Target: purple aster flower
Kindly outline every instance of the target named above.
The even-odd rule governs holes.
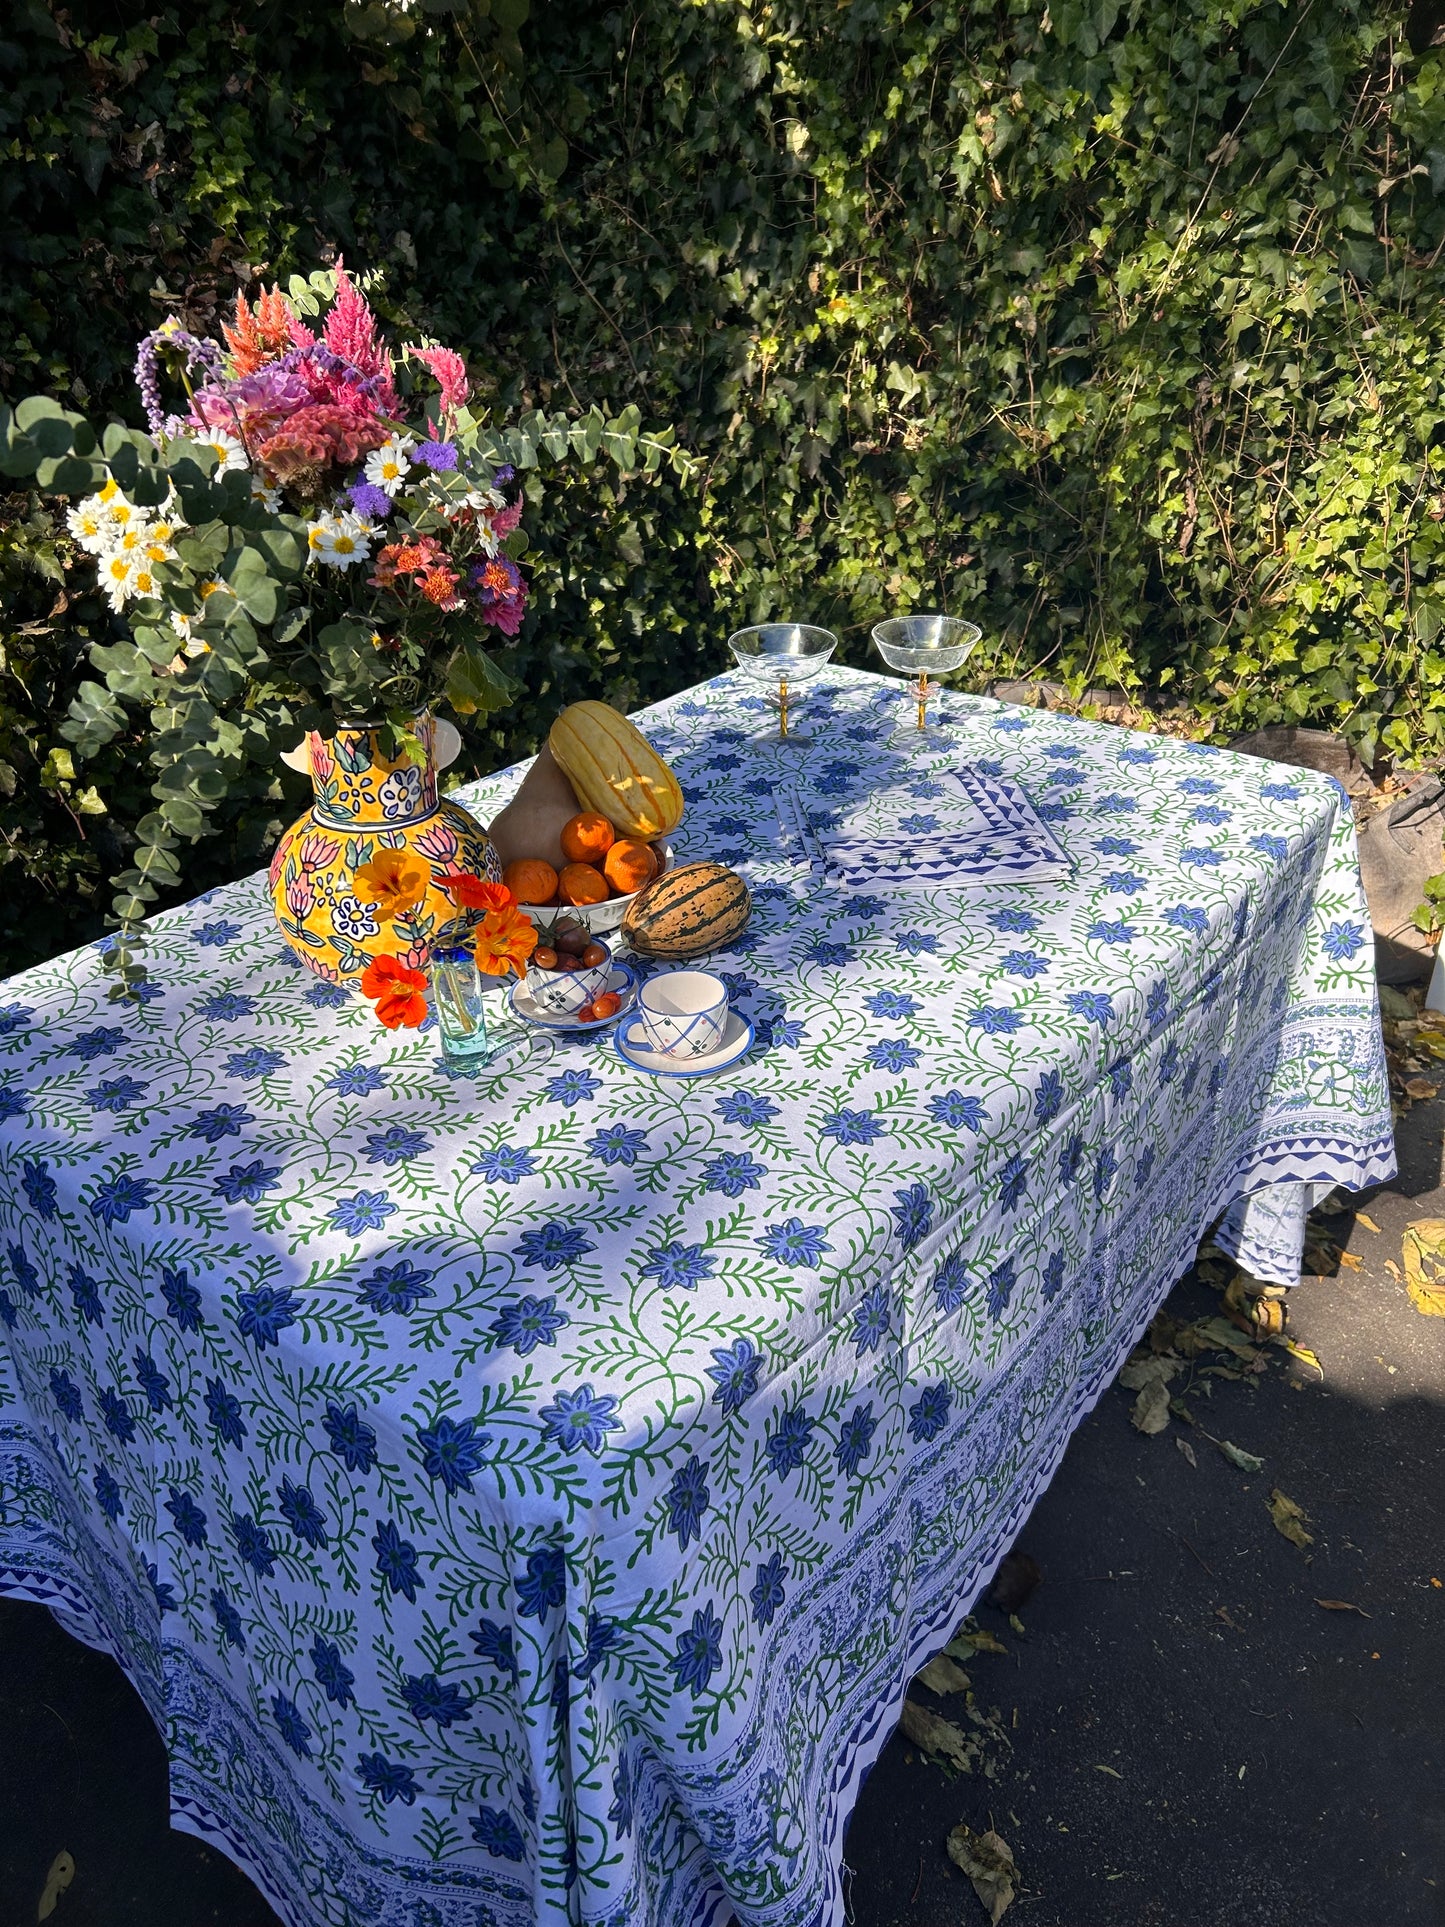
[[[422,443],[414,452],[412,458],[414,463],[425,467],[434,472],[452,472],[458,467],[458,451],[455,444],[443,441],[428,441]]]
[[[389,515],[392,506],[391,499],[384,490],[366,481],[359,481],[351,486],[349,493],[352,509],[359,515],[381,519]]]

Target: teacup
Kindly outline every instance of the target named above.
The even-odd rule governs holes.
[[[581,1010],[607,987],[613,967],[611,948],[604,943],[600,945],[607,953],[604,961],[595,966],[580,966],[564,971],[549,971],[529,966],[526,978],[527,991],[538,1009],[553,1017],[569,1017]]]
[[[727,988],[714,974],[684,969],[656,975],[642,987],[639,998],[639,1012],[650,1046],[661,1054],[681,1059],[702,1057],[720,1048],[728,1017]]]

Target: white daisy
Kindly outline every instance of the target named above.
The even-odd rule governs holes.
[[[69,510],[66,517],[68,530],[81,549],[93,555],[104,553],[108,529],[100,499],[97,495],[91,495]]]
[[[261,502],[269,513],[279,513],[282,506],[282,496],[279,488],[262,480],[260,476],[252,474],[252,499]]]
[[[135,566],[130,579],[129,592],[136,597],[154,597],[157,593],[157,584],[148,564],[143,558]]]
[[[364,468],[365,480],[394,497],[405,481],[410,464],[410,455],[416,444],[414,438],[405,434],[391,437],[385,444],[367,457]]]
[[[133,593],[131,584],[135,573],[135,562],[132,556],[121,553],[114,553],[105,558],[99,571],[100,584],[106,591],[113,609],[119,610]]]
[[[211,450],[217,457],[216,475],[247,468],[248,463],[244,446],[238,438],[224,431],[211,429],[202,431],[190,429],[187,438],[199,447]]]
[[[364,562],[371,553],[371,526],[350,512],[339,514],[322,514],[309,526],[308,541],[311,559],[323,565],[345,570]]]

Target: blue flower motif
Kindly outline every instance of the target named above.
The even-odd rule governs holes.
[[[638,1274],[640,1278],[655,1278],[665,1291],[677,1287],[688,1290],[695,1289],[699,1281],[714,1276],[717,1259],[705,1251],[701,1244],[685,1244],[679,1241],[672,1241],[653,1248]]]
[[[8,1291],[0,1290],[0,1320],[10,1329],[14,1329],[18,1320],[18,1310]]]
[[[358,1064],[338,1069],[323,1082],[323,1088],[328,1088],[345,1097],[359,1097],[371,1094],[385,1087],[388,1081],[386,1072],[372,1065]]]
[[[1107,993],[1079,991],[1070,994],[1067,1000],[1069,1010],[1089,1021],[1104,1027],[1113,1019],[1114,1013],[1111,997]]]
[[[239,1447],[247,1436],[248,1428],[242,1416],[239,1399],[218,1378],[209,1378],[206,1387],[206,1401],[210,1424],[223,1442]]]
[[[1090,927],[1087,933],[1089,939],[1114,944],[1126,944],[1132,942],[1136,933],[1134,929],[1121,920],[1098,920]]]
[[[825,1116],[820,1128],[820,1137],[831,1137],[840,1145],[870,1144],[885,1132],[885,1126],[871,1111],[841,1109]]]
[[[589,1070],[568,1070],[550,1079],[546,1087],[547,1099],[570,1109],[579,1102],[592,1099],[602,1087],[602,1080]]]
[[[259,1158],[245,1165],[234,1164],[226,1174],[216,1177],[213,1182],[213,1190],[231,1204],[243,1202],[255,1204],[268,1192],[276,1189],[280,1186],[282,1166],[268,1166]]]
[[[1041,1283],[1042,1295],[1046,1302],[1050,1302],[1057,1296],[1063,1285],[1065,1272],[1065,1260],[1062,1249],[1051,1255],[1042,1274]]]
[[[470,1823],[473,1840],[493,1857],[521,1861],[525,1854],[525,1844],[521,1833],[511,1815],[482,1803]],[[713,762],[734,764],[739,760],[734,757],[714,757]]]
[[[0,1036],[9,1035],[23,1028],[33,1021],[35,1013],[33,1008],[15,1003],[0,1005]]]
[[[933,1096],[929,1101],[929,1112],[936,1121],[954,1129],[968,1129],[976,1133],[983,1128],[987,1120],[987,1112],[982,1098],[955,1090]]]
[[[816,1421],[801,1407],[795,1407],[780,1416],[775,1430],[766,1437],[765,1452],[771,1471],[781,1480],[803,1464]]]
[[[418,1556],[415,1546],[402,1538],[395,1524],[388,1520],[381,1523],[373,1535],[371,1542],[376,1555],[374,1566],[393,1594],[401,1594],[414,1604],[418,1590],[423,1584],[418,1569]]]
[[[142,1099],[149,1088],[147,1084],[128,1075],[121,1075],[101,1082],[85,1091],[85,1095],[93,1111],[120,1114]]]
[[[92,1215],[108,1225],[125,1224],[134,1213],[147,1207],[156,1188],[152,1181],[126,1175],[115,1178],[99,1185],[95,1197],[89,1201],[88,1208]]]
[[[75,1055],[88,1062],[100,1057],[111,1055],[129,1041],[128,1035],[122,1028],[114,1026],[99,1026],[79,1036],[66,1048],[67,1054]]]
[[[133,1356],[137,1380],[152,1411],[157,1412],[173,1408],[174,1400],[168,1382],[157,1366],[152,1356],[137,1348]]]
[[[1188,1066],[1181,1081],[1181,1092],[1186,1099],[1190,1094],[1198,1076],[1201,1065],[1200,1060],[1196,1058]]]
[[[1080,1135],[1072,1134],[1061,1149],[1059,1169],[1061,1182],[1071,1185],[1077,1177],[1084,1158],[1084,1142]]]
[[[997,733],[1022,733],[1030,726],[1027,718],[1020,716],[1006,716],[995,721],[992,726]]]
[[[967,1028],[980,1030],[988,1035],[1011,1034],[1021,1029],[1022,1019],[1017,1010],[1007,1007],[985,1005],[971,1012],[967,1019]]]
[[[432,1149],[431,1141],[422,1132],[394,1124],[383,1132],[372,1132],[366,1137],[368,1161],[390,1168],[426,1154]]]
[[[1203,795],[1213,795],[1218,793],[1220,785],[1213,780],[1195,777],[1187,777],[1180,781],[1178,787],[1182,794]]]
[[[1151,1145],[1145,1148],[1136,1160],[1134,1176],[1136,1188],[1142,1190],[1147,1184],[1152,1174],[1156,1156],[1155,1147]]]
[[[114,1523],[119,1519],[123,1512],[123,1505],[118,1484],[106,1468],[102,1466],[96,1468],[92,1477],[93,1490],[102,1513]]]
[[[79,1390],[67,1372],[52,1365],[49,1374],[49,1384],[52,1396],[63,1417],[71,1421],[77,1421],[83,1418],[83,1404]]]
[[[887,1286],[879,1283],[869,1291],[854,1309],[852,1339],[856,1354],[860,1357],[879,1348],[891,1334],[892,1296]]]
[[[185,1135],[201,1139],[214,1145],[227,1135],[239,1135],[242,1127],[255,1121],[254,1114],[245,1106],[228,1103],[223,1103],[210,1110],[200,1113],[187,1128]]]
[[[1364,931],[1356,924],[1338,921],[1326,927],[1321,940],[1322,947],[1328,957],[1337,962],[1353,959],[1365,941]]]
[[[289,1697],[278,1692],[272,1695],[271,1703],[273,1716],[285,1742],[299,1757],[308,1759],[312,1757],[311,1741],[312,1735],[311,1730],[295,1704]]]
[[[384,1805],[399,1799],[408,1806],[415,1803],[419,1790],[412,1767],[394,1762],[379,1753],[361,1754],[358,1758],[358,1772],[363,1784],[372,1792],[379,1795]]]
[[[19,1243],[12,1242],[7,1245],[8,1260],[18,1286],[28,1296],[38,1296],[41,1288],[38,1270]]]
[[[265,1529],[248,1513],[233,1512],[228,1527],[239,1557],[261,1577],[271,1577],[275,1569],[275,1550]]]
[[[685,1549],[692,1538],[701,1538],[701,1522],[710,1504],[710,1493],[706,1476],[708,1467],[695,1455],[675,1473],[671,1484],[664,1496],[667,1518],[666,1531],[677,1537],[680,1550]]]
[[[79,1265],[72,1263],[68,1268],[68,1284],[75,1307],[85,1322],[97,1325],[103,1324],[103,1310],[99,1296],[97,1280],[83,1271]],[[172,1275],[163,1272],[163,1277]]]
[[[1177,1043],[1171,1040],[1161,1055],[1158,1068],[1158,1076],[1160,1084],[1169,1084],[1177,1074],[1180,1058],[1180,1052]]]
[[[126,1444],[133,1442],[136,1435],[135,1421],[124,1401],[115,1391],[107,1388],[100,1393],[100,1403],[106,1427],[119,1442]]]
[[[492,1442],[492,1434],[478,1429],[477,1420],[469,1418],[458,1422],[442,1415],[429,1427],[417,1429],[417,1444],[420,1449],[423,1467],[430,1478],[441,1483],[449,1495],[458,1491],[472,1491],[472,1475],[484,1466],[486,1449]]]
[[[953,1397],[952,1389],[945,1382],[924,1389],[917,1400],[909,1408],[909,1433],[917,1443],[928,1443],[944,1430],[947,1424]]]
[[[523,1147],[503,1146],[484,1151],[471,1167],[471,1172],[491,1183],[504,1183],[514,1185],[522,1178],[536,1175],[537,1167],[532,1151]]]
[[[330,1542],[324,1518],[308,1486],[296,1486],[288,1476],[283,1476],[278,1492],[281,1514],[290,1528],[302,1541],[315,1547],[322,1547]]]
[[[30,1205],[42,1220],[52,1221],[58,1216],[58,1197],[56,1181],[51,1174],[47,1160],[21,1160],[22,1185]]]
[[[1138,854],[1139,844],[1127,838],[1110,836],[1100,839],[1094,846],[1097,854],[1122,858],[1128,858]]]
[[[753,1158],[750,1152],[724,1152],[710,1159],[703,1169],[702,1175],[704,1191],[717,1191],[730,1198],[740,1197],[747,1190],[760,1188],[762,1179],[768,1175],[768,1168]]]
[[[192,941],[198,946],[220,948],[236,940],[242,934],[240,925],[223,919],[206,923],[198,927],[190,933]]]
[[[1016,950],[1009,951],[1002,959],[1000,967],[1005,973],[1031,980],[1047,972],[1050,967],[1049,960],[1033,950]]]
[[[171,1485],[165,1508],[171,1515],[176,1529],[186,1544],[199,1548],[208,1542],[208,1523],[206,1514],[190,1492]]]
[[[1268,783],[1262,785],[1258,794],[1263,798],[1282,801],[1295,801],[1300,797],[1301,791],[1296,785],[1288,783]]]
[[[722,1625],[710,1601],[705,1607],[695,1612],[691,1627],[678,1635],[674,1657],[668,1663],[674,1673],[679,1690],[686,1687],[695,1699],[704,1691],[722,1659]]]
[[[525,1264],[537,1266],[549,1272],[575,1263],[597,1248],[579,1227],[560,1220],[551,1220],[524,1233],[520,1242],[513,1250],[513,1255]]]
[[[259,1351],[263,1351],[269,1346],[279,1346],[280,1332],[297,1323],[298,1301],[292,1289],[263,1285],[253,1291],[238,1294],[237,1303],[240,1315],[236,1321],[239,1334],[253,1339]]]
[[[1118,1160],[1112,1149],[1106,1146],[1100,1150],[1096,1159],[1093,1184],[1095,1197],[1101,1204],[1118,1168]]]
[[[528,1554],[525,1576],[516,1583],[518,1617],[544,1620],[548,1612],[563,1605],[566,1595],[566,1574],[563,1552],[556,1547],[546,1547]]]
[[[1120,750],[1117,759],[1120,763],[1135,765],[1149,765],[1158,761],[1157,752],[1145,745],[1131,745]]]
[[[593,1157],[608,1166],[620,1165],[630,1167],[635,1165],[639,1154],[647,1148],[647,1135],[645,1131],[630,1128],[623,1123],[618,1122],[599,1129],[585,1142],[585,1147]]]
[[[819,1269],[823,1254],[834,1249],[824,1238],[823,1227],[805,1225],[794,1215],[780,1224],[767,1226],[763,1235],[755,1239],[755,1243],[777,1262],[788,1266]]]
[[[303,994],[305,1000],[314,1007],[320,1009],[333,1009],[342,1007],[350,1002],[350,995],[344,985],[327,983],[321,983],[308,988]]]
[[[1002,1210],[1007,1213],[1015,1209],[1027,1192],[1029,1164],[1027,1160],[1017,1153],[1010,1156],[1001,1169],[999,1194]]]
[[[1145,888],[1146,879],[1131,870],[1109,872],[1104,881],[1103,888],[1107,891],[1120,893],[1132,896],[1137,894]]]
[[[381,1265],[363,1284],[359,1293],[360,1301],[379,1314],[395,1314],[410,1315],[421,1301],[436,1296],[431,1280],[436,1276],[433,1270],[415,1265],[409,1260],[403,1259],[388,1265]]]
[[[1288,843],[1285,838],[1270,834],[1261,834],[1250,838],[1250,847],[1274,861],[1282,862],[1287,859],[1289,852]]]
[[[714,1364],[706,1369],[706,1375],[713,1379],[717,1388],[712,1395],[712,1401],[719,1404],[726,1415],[734,1414],[757,1389],[762,1358],[749,1339],[739,1337],[730,1347],[712,1350]]]
[[[939,947],[939,937],[934,933],[909,931],[895,934],[895,944],[901,952],[915,956],[922,954],[937,954]]]
[[[1232,818],[1232,811],[1214,804],[1207,804],[1196,807],[1191,814],[1191,821],[1217,826],[1228,823]]]
[[[990,1272],[987,1287],[987,1305],[989,1313],[995,1319],[1001,1317],[1009,1302],[1010,1296],[1017,1282],[1014,1259],[1008,1258]]]
[[[225,1068],[227,1074],[245,1081],[257,1081],[286,1067],[288,1061],[282,1052],[268,1047],[257,1045],[232,1054],[226,1061]]]
[[[1120,1060],[1106,1070],[1106,1076],[1112,1095],[1118,1099],[1128,1095],[1133,1085],[1133,1071],[1131,1063],[1127,1060]]]
[[[1198,935],[1205,934],[1208,922],[1207,914],[1203,908],[1183,905],[1176,905],[1165,912],[1165,922],[1173,927]]]
[[[757,980],[745,974],[734,971],[723,971],[718,974],[726,987],[730,998],[735,1001],[755,996],[761,990],[761,986]]]
[[[431,1720],[441,1729],[472,1719],[471,1705],[457,1684],[441,1682],[435,1673],[420,1675],[406,1675],[403,1680],[402,1697],[413,1717],[420,1723]]]
[[[733,1090],[717,1098],[714,1105],[719,1114],[726,1122],[748,1126],[762,1125],[779,1113],[779,1107],[768,1098],[743,1090]]]
[[[873,1015],[890,1020],[906,1020],[916,1015],[921,1007],[915,998],[908,994],[889,990],[881,990],[871,995],[866,1001],[866,1007]]]
[[[230,1021],[254,1015],[258,1007],[256,999],[249,995],[232,992],[222,992],[203,999],[198,1007],[200,1014],[213,1021]]]
[[[1216,1097],[1223,1086],[1229,1070],[1229,1059],[1226,1055],[1220,1059],[1211,1070],[1208,1082],[1208,1089],[1210,1097]]]
[[[795,1049],[806,1034],[806,1026],[798,1020],[788,1020],[779,1014],[756,1017],[754,1028],[756,1040],[763,1049]]]
[[[1077,761],[1082,755],[1082,750],[1077,744],[1047,745],[1042,752],[1045,757],[1060,762]],[[1120,760],[1126,760],[1128,752],[1121,752]]]
[[[353,1472],[367,1473],[375,1466],[377,1439],[374,1429],[360,1418],[357,1405],[353,1401],[344,1407],[328,1401],[323,1422],[329,1440],[329,1449]]]
[[[858,1405],[841,1427],[834,1455],[838,1466],[849,1476],[856,1474],[868,1454],[878,1422],[873,1413],[872,1401]]]
[[[554,1401],[541,1409],[540,1415],[544,1421],[544,1437],[570,1455],[583,1450],[594,1456],[600,1455],[608,1432],[623,1429],[622,1420],[616,1416],[619,1401],[611,1394],[596,1395],[589,1384],[584,1384],[574,1391],[559,1390]]]
[[[961,1253],[954,1253],[942,1260],[935,1271],[932,1287],[940,1309],[947,1314],[956,1311],[962,1303],[970,1282]]]
[[[855,953],[851,946],[845,943],[830,942],[819,939],[810,944],[804,953],[806,959],[823,966],[840,966],[852,962]]]
[[[895,1204],[889,1208],[905,1252],[911,1250],[929,1234],[932,1224],[932,1205],[926,1186],[920,1182],[905,1189],[895,1189]]]
[[[488,1326],[498,1346],[508,1346],[525,1357],[540,1346],[555,1346],[557,1332],[571,1322],[569,1313],[557,1309],[555,1296],[536,1297],[527,1294],[520,1299],[503,1306]]]
[[[911,1068],[921,1061],[922,1053],[918,1047],[903,1039],[883,1039],[873,1044],[866,1053],[866,1061],[876,1068],[896,1072]]]
[[[987,920],[993,928],[1003,933],[1021,935],[1031,935],[1038,929],[1041,919],[1039,915],[1026,909],[1009,907],[991,914]]]
[[[1034,1094],[1034,1114],[1038,1123],[1049,1123],[1061,1110],[1065,1094],[1061,1073],[1051,1068],[1043,1073]]]
[[[369,1191],[362,1189],[354,1197],[339,1201],[328,1214],[330,1224],[352,1236],[359,1236],[363,1231],[381,1228],[389,1217],[397,1212],[399,1207],[391,1201],[386,1190]]]
[[[329,1701],[343,1706],[355,1703],[354,1675],[344,1663],[339,1646],[318,1634],[314,1637],[310,1655],[316,1679],[325,1691]]]
[[[242,1651],[246,1651],[246,1641],[239,1613],[225,1593],[217,1589],[210,1593],[210,1605],[226,1643]]]
[[[1206,846],[1184,848],[1179,855],[1181,863],[1204,868],[1217,868],[1224,862],[1223,854],[1219,851]]]
[[[1071,805],[1062,802],[1054,801],[1037,804],[1035,812],[1041,822],[1050,823],[1059,823],[1072,820],[1077,812]]]
[[[1148,994],[1145,1016],[1151,1031],[1159,1029],[1168,1021],[1170,1013],[1170,1001],[1167,983],[1164,979],[1159,979],[1154,982]]]
[[[765,1628],[771,1624],[777,1612],[785,1602],[785,1584],[788,1574],[780,1554],[775,1551],[767,1561],[757,1564],[755,1581],[749,1593],[754,1623]]]
[[[473,1646],[479,1657],[488,1661],[517,1683],[520,1677],[518,1657],[515,1649],[513,1629],[509,1626],[502,1626],[483,1616],[477,1629],[470,1635]]]

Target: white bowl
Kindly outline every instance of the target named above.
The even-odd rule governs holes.
[[[603,936],[620,928],[627,911],[641,891],[637,891],[592,905],[518,905],[519,910],[543,930],[554,920],[566,918],[575,920],[592,934]],[[654,840],[652,847],[663,859],[663,869],[649,881],[654,881],[673,867],[673,852],[671,842],[666,838]]]

